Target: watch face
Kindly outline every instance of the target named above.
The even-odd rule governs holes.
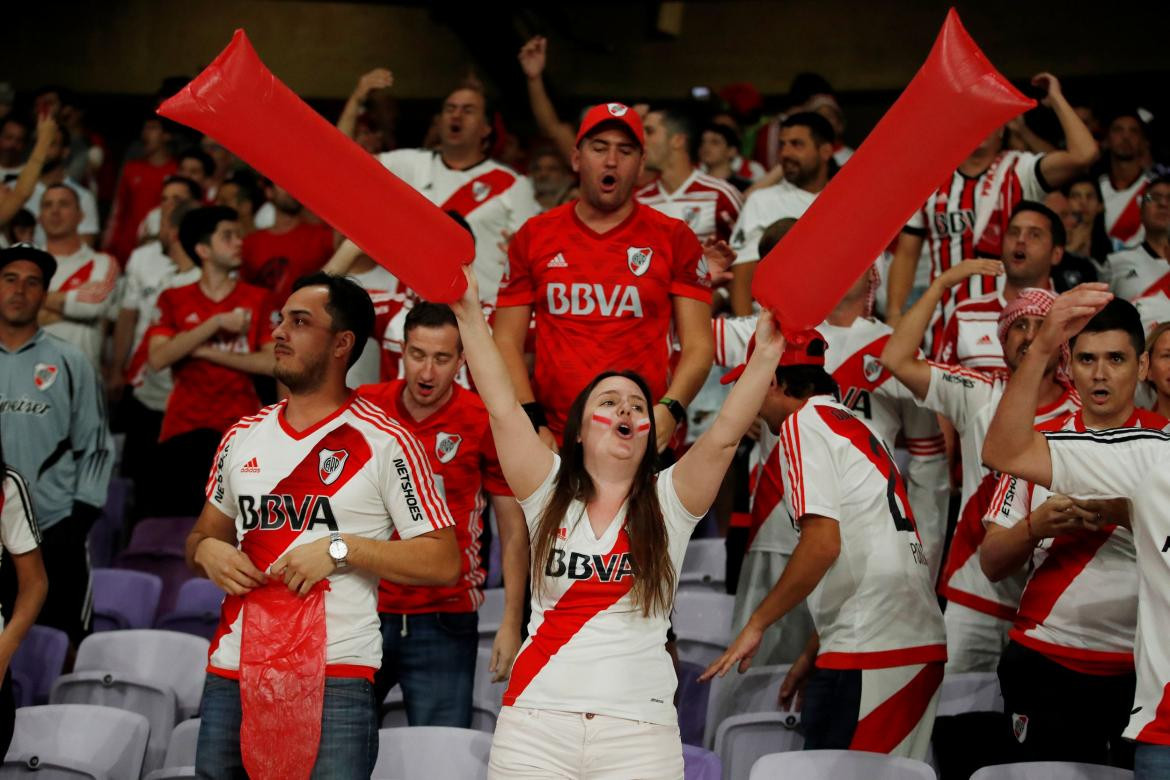
[[[335,560],[341,560],[345,558],[348,551],[347,546],[343,540],[335,540],[330,543],[329,548],[329,555]]]

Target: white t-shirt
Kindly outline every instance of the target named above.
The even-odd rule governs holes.
[[[1166,641],[1166,627],[1170,619],[1170,531],[1170,514],[1165,510],[1170,499],[1170,434],[1145,430],[1117,429],[1100,431],[1046,433],[1052,461],[1052,490],[1061,494],[1088,497],[1127,497],[1131,502],[1131,518],[1138,576],[1137,626],[1135,636],[1136,693],[1129,722],[1123,736],[1140,742],[1170,745],[1170,694],[1166,693],[1170,677],[1170,645]]]
[[[49,286],[49,291],[65,291],[64,311],[65,319],[45,326],[45,330],[79,348],[100,372],[105,319],[115,303],[117,284],[120,274],[119,264],[109,254],[98,252],[83,243],[78,251],[69,256],[55,256],[58,266]]]
[[[380,334],[372,334],[357,362],[348,370],[346,380],[348,387],[355,388],[368,384],[381,382]],[[393,294],[399,292],[399,281],[391,272],[377,263],[372,269],[362,273],[347,274],[372,296],[389,293]]]
[[[378,160],[389,170],[445,211],[454,210],[461,214],[471,227],[474,236],[476,256],[473,266],[477,276],[481,301],[494,305],[500,284],[508,269],[508,257],[499,247],[504,240],[503,233],[513,234],[531,217],[541,211],[535,200],[531,182],[508,167],[489,158],[466,170],[453,170],[446,165],[438,151],[423,149],[400,149],[378,155]]]
[[[813,396],[780,426],[780,448],[785,508],[795,525],[810,514],[830,518],[839,524],[841,552],[806,600],[821,642],[816,666],[833,669],[874,669],[946,661],[946,645],[942,615],[932,585],[928,563],[909,504],[905,486],[892,457],[870,429],[847,408],[826,396]]]
[[[759,240],[767,228],[780,219],[801,217],[816,198],[819,193],[808,192],[784,180],[777,184],[757,191],[749,195],[741,211],[729,245],[737,254],[734,264],[757,262],[761,259],[758,250]]]
[[[34,508],[29,488],[20,474],[8,466],[4,466],[2,491],[0,489],[0,546],[11,554],[25,554],[38,547],[40,542],[40,535],[36,522]],[[4,619],[0,614],[0,631],[4,626]]]
[[[1119,190],[1114,188],[1108,173],[1104,173],[1098,178],[1103,200],[1105,230],[1117,249],[1141,244],[1144,240],[1145,230],[1141,220],[1141,212],[1140,199],[1151,179],[1150,173],[1146,172],[1137,178],[1129,187]]]
[[[1107,265],[1111,290],[1116,295],[1132,302],[1142,297],[1160,294],[1164,296],[1170,295],[1170,261],[1157,254],[1149,244],[1144,241],[1136,245],[1109,255]]]
[[[353,396],[348,403],[330,417],[300,433],[284,421],[285,401],[265,408],[253,416],[243,418],[224,435],[215,457],[207,488],[208,502],[234,519],[239,547],[264,572],[289,549],[329,537],[332,530],[378,540],[388,540],[394,530],[402,540],[455,524],[436,487],[427,455],[416,438],[372,403]],[[348,566],[328,576],[330,589],[325,595],[327,675],[356,676],[352,667],[365,667],[365,674],[381,666],[382,644],[377,613],[377,574]],[[231,677],[238,671],[244,599],[226,596],[220,626],[211,644],[209,670]]]
[[[99,213],[95,196],[89,189],[71,179],[66,178],[64,183],[77,193],[82,214],[82,220],[78,229],[79,234],[83,236],[95,236],[100,232],[99,219]],[[39,246],[44,247],[46,242],[46,236],[39,221],[39,211],[42,197],[47,187],[39,180],[34,187],[32,194],[23,206],[37,219],[34,236],[34,243]]]
[[[595,536],[582,502],[574,499],[561,523],[559,538],[545,566],[545,591],[542,599],[532,598],[529,636],[518,653],[502,703],[528,708],[593,713],[664,725],[677,725],[677,713],[672,702],[678,678],[665,648],[668,615],[643,616],[630,594],[634,579],[625,524],[626,503],[599,539]],[[658,473],[655,488],[665,523],[671,562],[677,578],[692,529],[700,519],[685,510],[673,486],[673,467]],[[545,480],[533,494],[520,502],[531,535],[534,531],[551,496],[560,461],[558,456]]]

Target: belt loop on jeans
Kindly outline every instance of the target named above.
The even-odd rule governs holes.
[[[404,612],[402,615],[402,626],[400,632],[400,636],[404,637],[408,636],[408,631],[407,616]]]

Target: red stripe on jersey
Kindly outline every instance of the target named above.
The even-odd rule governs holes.
[[[905,440],[907,449],[910,454],[914,456],[920,456],[940,454],[945,452],[945,439],[941,433],[935,436],[919,438],[908,438]]]
[[[984,476],[980,483],[963,508],[955,530],[943,569],[940,592],[948,599],[956,600],[953,594],[962,593],[951,588],[949,584],[951,579],[971,557],[978,554],[979,547],[986,533],[986,529],[982,521],[998,487],[999,480],[997,474],[989,473]],[[1015,608],[1002,605],[1009,612],[1008,620],[1014,616]],[[979,611],[987,613],[987,609],[963,604]],[[1002,616],[1002,610],[997,610],[992,614]]]
[[[1148,288],[1140,294],[1137,298],[1141,298],[1162,293],[1170,297],[1170,272],[1161,277]]]
[[[783,491],[778,450],[781,446],[777,442],[759,469],[750,515],[748,550],[759,530],[782,499]]]
[[[910,734],[923,718],[943,679],[943,664],[936,662],[928,664],[913,677],[909,683],[859,721],[848,749],[889,754]]]
[[[881,651],[859,652],[831,652],[818,655],[815,661],[816,668],[833,669],[879,669],[939,662],[944,662],[947,657],[946,644],[935,644]]]
[[[781,443],[788,465],[788,475],[792,493],[791,498],[795,519],[799,520],[804,514],[804,496],[803,475],[799,455],[798,430],[794,413],[784,423],[781,427],[780,435]]]
[[[454,210],[465,217],[482,205],[509,188],[516,179],[515,175],[503,169],[493,169],[467,182],[448,197],[439,208],[445,211]]]
[[[1154,719],[1143,727],[1135,739],[1137,742],[1164,745],[1170,745],[1170,682],[1164,687],[1162,699],[1157,707]]]
[[[1044,561],[1033,573],[1024,592],[1017,612],[1016,627],[1022,631],[1026,631],[1044,622],[1060,597],[1091,561],[1100,547],[1106,543],[1112,534],[1113,526],[1106,526],[1099,532],[1084,531],[1080,533],[1055,537]]]
[[[89,260],[65,280],[57,290],[61,292],[67,292],[78,288],[89,281],[95,269],[95,264],[93,260]]]
[[[590,620],[616,603],[630,591],[634,583],[634,576],[626,576],[617,581],[602,582],[595,573],[590,579],[574,581],[556,603],[544,611],[543,619],[527,646],[520,653],[513,666],[510,681],[503,697],[503,705],[511,706],[556,653]],[[629,541],[626,529],[621,529],[614,546],[606,557],[629,553]],[[616,560],[613,565],[620,565]]]
[[[890,336],[887,334],[865,346],[846,359],[832,374],[840,389],[844,398],[848,388],[856,388],[871,391],[891,376],[878,359]],[[867,356],[878,362],[879,372],[871,381],[866,373],[866,360]]]
[[[1125,243],[1135,235],[1142,226],[1140,200],[1146,189],[1147,184],[1143,183],[1134,194],[1109,230],[1109,235]]]
[[[1044,655],[1050,660],[1072,670],[1082,674],[1102,676],[1112,676],[1124,674],[1132,674],[1134,670],[1134,654],[1130,652],[1117,652],[1092,650],[1063,646],[1037,639],[1013,627],[1009,632],[1009,638]]]

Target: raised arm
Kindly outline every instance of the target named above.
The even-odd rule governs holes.
[[[924,240],[922,236],[903,231],[898,237],[893,257],[888,272],[887,297],[886,311],[888,324],[895,328],[902,318],[904,309],[912,288]]]
[[[526,78],[531,109],[542,134],[552,140],[558,151],[566,162],[571,161],[576,144],[573,131],[560,121],[552,102],[547,93],[543,80],[543,73],[546,63],[547,39],[537,36],[529,40],[521,49],[518,56],[519,61]]]
[[[41,175],[48,151],[58,131],[56,122],[48,113],[38,117],[36,143],[18,177],[7,193],[0,197],[0,225],[6,225],[24,205],[32,194]]]
[[[1034,416],[1046,367],[1063,343],[1078,333],[1090,319],[1113,298],[1105,283],[1085,283],[1058,297],[1018,368],[1013,372],[988,429],[982,452],[983,462],[991,469],[1018,476],[1039,485],[1050,486],[1052,477],[1052,461],[1047,439],[1034,428]]]
[[[370,92],[376,89],[389,88],[393,83],[393,74],[386,68],[377,68],[362,75],[346,103],[336,125],[347,137],[354,139],[356,134],[356,122],[364,108],[364,104]]]
[[[743,436],[756,418],[768,390],[774,381],[775,371],[784,348],[784,338],[779,332],[770,313],[762,312],[755,333],[756,346],[742,374],[732,388],[712,425],[681,458],[674,468],[674,487],[685,509],[693,515],[702,515],[708,510],[720,488],[725,473]]]
[[[473,272],[465,265],[464,270],[468,285],[461,300],[451,305],[457,319],[467,362],[477,390],[487,409],[502,471],[515,496],[520,500],[527,498],[542,484],[553,466],[554,456],[534,429],[517,396],[509,370],[487,326],[478,297],[478,288]]]
[[[666,397],[677,400],[684,406],[688,406],[702,387],[711,369],[714,353],[714,343],[711,322],[711,305],[705,302],[677,295],[672,297],[675,328],[678,334],[681,347],[680,357],[666,392]],[[676,422],[665,405],[655,403],[654,410],[657,433],[657,448],[660,453],[665,449],[676,427]]]
[[[512,496],[492,495],[491,500],[492,510],[497,522],[501,546],[501,558],[505,596],[504,614],[492,646],[492,652],[489,668],[493,681],[507,679],[520,645],[529,563],[529,536],[522,508]]]
[[[337,247],[331,257],[322,269],[327,274],[338,276],[343,276],[347,275],[355,262],[361,256],[362,251],[352,240],[345,238]]]
[[[882,364],[920,400],[925,398],[929,390],[931,374],[929,363],[919,356],[919,350],[938,305],[947,289],[975,274],[998,275],[1003,272],[1002,262],[992,260],[965,260],[953,266],[935,279],[923,294],[899,321],[884,348],[881,357]]]
[[[1065,149],[1053,151],[1044,155],[1039,164],[1044,180],[1051,189],[1059,188],[1077,175],[1086,170],[1096,161],[1099,155],[1099,148],[1091,133],[1064,96],[1058,79],[1050,73],[1041,73],[1032,78],[1032,85],[1047,87],[1047,94],[1042,103],[1053,110],[1061,126],[1065,139]]]

